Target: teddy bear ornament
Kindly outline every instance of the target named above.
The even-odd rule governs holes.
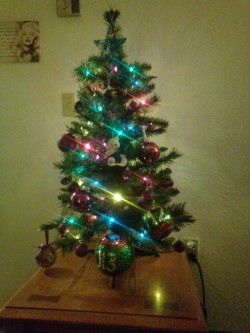
[[[113,137],[108,140],[106,144],[106,148],[107,164],[110,166],[126,166],[127,164],[127,159],[125,155],[121,153],[120,146],[119,137]]]

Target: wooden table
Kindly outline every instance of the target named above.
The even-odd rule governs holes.
[[[155,332],[207,332],[207,327],[205,323],[190,269],[185,253],[172,253],[160,254],[160,257],[149,256],[136,258],[131,268],[116,278],[116,285],[112,290],[112,278],[103,275],[96,266],[94,255],[89,253],[85,258],[77,258],[74,253],[68,254],[63,258],[59,255],[55,265],[47,269],[40,269],[12,298],[0,312],[0,317],[4,322],[4,333],[57,333],[65,332],[69,333],[88,332],[117,333],[132,332],[136,333]]]

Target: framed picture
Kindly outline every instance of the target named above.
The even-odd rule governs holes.
[[[80,11],[79,0],[56,0],[57,11],[57,15],[60,17],[65,17],[80,16]]]
[[[2,21],[0,24],[0,62],[23,63],[30,63],[39,62],[40,55],[39,34],[39,23],[36,21]]]

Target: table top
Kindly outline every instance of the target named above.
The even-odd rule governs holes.
[[[0,312],[0,318],[7,319],[16,319],[44,321],[53,321],[78,324],[111,325],[144,328],[156,328],[160,330],[180,327],[185,332],[207,332],[199,301],[187,259],[185,253],[178,253],[174,252],[161,254],[160,257],[150,256],[136,258],[131,268],[116,277],[115,288],[112,288],[112,278],[102,274],[96,266],[94,254],[90,253],[84,258],[76,257],[74,253],[67,254],[63,257],[59,252],[55,265],[46,269],[39,269],[31,278],[11,299]]]

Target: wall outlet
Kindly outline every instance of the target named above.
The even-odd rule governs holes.
[[[62,115],[65,117],[74,117],[75,115],[74,107],[75,103],[75,94],[73,93],[63,93],[62,96]]]
[[[199,259],[199,240],[194,238],[184,238],[183,241],[184,242],[186,246],[185,245],[185,250],[187,254],[193,253],[196,257],[198,261]]]

